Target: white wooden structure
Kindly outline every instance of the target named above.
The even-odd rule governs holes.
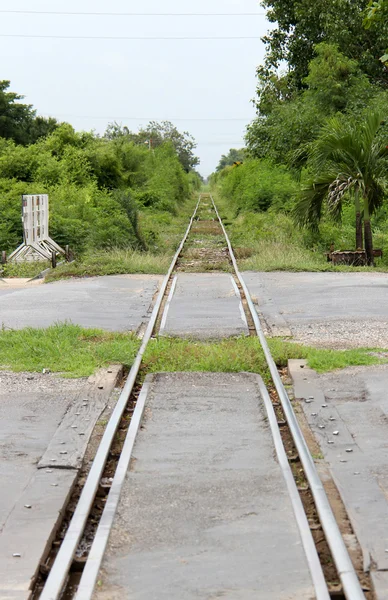
[[[24,241],[9,257],[9,261],[19,262],[26,261],[34,261],[51,260],[53,251],[57,254],[65,254],[64,250],[49,237],[49,227],[48,223],[49,213],[49,201],[47,193],[39,195],[22,195],[22,219],[24,232],[23,233]]]

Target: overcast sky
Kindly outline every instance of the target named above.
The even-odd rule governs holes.
[[[264,48],[260,39],[270,27],[257,0],[198,0],[194,3],[187,0],[137,0],[12,0],[0,0],[0,79],[11,79],[11,89],[24,95],[40,114],[68,121],[78,130],[95,130],[102,134],[108,123],[115,120],[135,131],[150,120],[170,119],[181,130],[186,130],[193,134],[198,143],[197,153],[201,158],[200,172],[205,176],[214,171],[221,155],[233,147],[242,147],[246,124],[255,116],[251,101],[255,93],[255,68],[263,60]],[[121,16],[5,14],[5,10],[82,12],[205,13],[255,13],[259,16]],[[2,36],[9,34],[47,36],[166,37],[243,36],[257,38],[240,40],[172,40],[52,39]]]

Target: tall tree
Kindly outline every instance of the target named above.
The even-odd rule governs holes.
[[[388,0],[370,0],[366,12],[364,23],[366,29],[375,30],[375,29],[382,30],[386,40],[386,46],[385,44],[386,52],[380,59],[387,67],[388,63]]]
[[[320,137],[311,145],[309,165],[314,174],[310,182],[306,185],[294,210],[295,218],[299,224],[316,228],[322,216],[323,204],[327,204],[328,212],[339,219],[345,199],[349,197],[354,201],[356,217],[356,247],[362,247],[361,218],[363,212],[365,247],[368,264],[373,264],[373,244],[370,217],[381,205],[388,188],[388,145],[379,141],[377,134],[383,120],[380,113],[372,112],[362,124],[348,122],[338,117],[331,118],[323,128]]]
[[[288,64],[287,81],[288,90],[298,90],[304,88],[304,80],[308,73],[308,66],[314,55],[314,45],[324,42],[336,44],[343,53],[350,58],[358,61],[363,72],[374,81],[384,85],[388,83],[387,74],[379,60],[386,47],[384,28],[377,26],[366,32],[363,21],[369,0],[297,0],[263,0],[262,5],[268,9],[267,16],[270,22],[277,24],[263,39],[267,49],[264,65],[258,68],[259,86],[258,91],[259,97],[271,83],[271,79],[285,60]]]
[[[145,137],[150,140],[152,147],[156,147],[165,142],[171,142],[175,149],[179,159],[185,171],[188,172],[196,167],[200,163],[199,158],[195,156],[194,151],[196,147],[196,143],[192,135],[186,131],[182,133],[169,121],[155,122],[157,121],[151,121],[144,130],[140,130],[139,135]]]
[[[240,149],[236,149],[233,148],[229,150],[228,155],[222,155],[216,170],[218,172],[222,170],[227,166],[231,166],[235,163],[244,161],[246,152],[244,148]]]
[[[277,161],[293,165],[296,150],[315,139],[326,118],[339,112],[351,112],[365,108],[376,91],[376,87],[372,85],[357,63],[340,52],[335,44],[320,43],[315,48],[315,56],[310,62],[307,76],[304,80],[305,89],[287,96],[282,78],[273,78],[271,84],[273,93],[262,96],[259,108],[259,116],[249,125],[246,138],[248,149],[253,156],[259,158],[268,156]]]
[[[9,91],[10,81],[3,79],[0,83],[0,137],[8,139],[13,139],[15,142],[25,144],[29,142],[29,130],[35,118],[35,112],[31,105],[24,104],[20,102],[24,97],[16,93]]]
[[[185,131],[182,133],[169,121],[156,122],[152,120],[145,128],[141,128],[138,133],[131,133],[128,128],[117,123],[116,122],[109,124],[104,136],[109,139],[114,139],[118,140],[126,138],[137,144],[142,145],[148,144],[150,149],[154,149],[166,142],[171,142],[184,169],[187,172],[194,170],[199,163],[199,158],[193,153],[196,147],[196,143],[192,135]]]

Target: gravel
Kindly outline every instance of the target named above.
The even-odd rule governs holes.
[[[46,394],[53,394],[54,397],[59,395],[68,394],[79,394],[83,385],[87,386],[87,378],[77,379],[66,379],[59,376],[59,374],[45,373],[15,372],[5,371],[0,371],[0,394],[26,392],[33,393],[40,392]]]
[[[388,348],[388,322],[376,320],[360,321],[362,320],[330,321],[325,321],[315,322],[308,325],[303,324],[293,324],[291,328],[293,336],[293,341],[320,348],[337,349],[347,349],[364,347],[377,348]]]

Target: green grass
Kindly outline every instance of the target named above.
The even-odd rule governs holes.
[[[51,266],[51,263],[48,261],[43,261],[39,262],[12,263],[8,263],[0,267],[0,277],[7,278],[30,278],[34,277],[47,268]]]
[[[89,376],[102,366],[110,364],[122,364],[129,369],[141,343],[132,333],[113,333],[95,329],[85,329],[69,323],[58,323],[46,329],[27,328],[20,330],[0,330],[0,369],[13,371],[40,372],[45,368],[68,377],[82,377]],[[179,371],[200,372],[252,372],[259,373],[267,383],[270,379],[269,372],[258,339],[244,337],[228,339],[217,342],[201,342],[164,337],[151,341],[145,354],[142,369],[142,377],[148,372],[175,372]],[[317,349],[275,339],[270,339],[269,343],[274,360],[279,367],[286,367],[288,359],[307,359],[311,368],[321,372],[353,366],[363,366],[388,363],[374,354],[384,350],[372,349],[359,349],[342,351]]]
[[[318,256],[314,256],[313,253],[309,252],[305,249],[293,245],[280,242],[266,242],[262,241],[255,244],[254,254],[250,257],[239,260],[239,268],[242,270],[265,271],[320,271],[335,270],[330,265]]]
[[[143,375],[147,372],[201,371],[208,372],[252,372],[259,373],[267,383],[271,379],[259,341],[255,338],[242,338],[228,339],[217,342],[201,342],[168,338],[160,338],[151,342],[145,354],[142,369]],[[269,343],[274,360],[279,367],[286,367],[288,359],[307,359],[310,367],[320,372],[330,371],[336,369],[340,369],[350,366],[365,366],[386,363],[388,360],[381,359],[371,353],[379,350],[367,349],[359,349],[342,351],[317,349],[275,339],[271,339]]]
[[[100,276],[116,274],[166,274],[171,261],[171,255],[166,253],[162,254],[153,254],[149,252],[141,252],[133,250],[129,250],[115,249],[115,250],[96,252],[86,255],[79,260],[61,266],[52,271],[46,276],[45,281],[47,282],[74,277],[83,277]]]
[[[302,272],[388,272],[388,267],[362,267],[340,266],[333,266],[331,262],[327,262],[323,256],[298,246],[281,242],[268,242],[260,241],[255,244],[254,254],[246,258],[240,258],[238,261],[239,267],[242,271],[247,270],[267,272],[274,271]]]
[[[383,263],[381,259],[376,259],[376,267],[333,266],[326,258],[325,252],[329,250],[331,239],[335,244],[336,249],[344,249],[353,247],[353,228],[345,225],[342,233],[341,228],[330,223],[325,223],[321,225],[322,234],[325,239],[316,240],[311,232],[296,227],[290,216],[283,212],[270,211],[266,212],[241,212],[237,217],[232,205],[216,192],[215,201],[235,251],[240,270],[266,271],[323,272],[388,272],[388,266]],[[375,239],[375,246],[379,247],[381,241],[376,234]],[[352,235],[349,237],[349,228]]]
[[[106,332],[96,329],[84,329],[78,326],[67,323],[58,323],[46,329],[27,328],[20,330],[0,330],[0,368],[4,370],[35,372],[40,372],[45,368],[53,372],[59,372],[68,377],[83,377],[91,375],[100,367],[110,364],[121,364],[130,367],[141,343],[130,333],[114,333]]]
[[[97,251],[89,251],[78,257],[75,261],[52,270],[45,279],[47,282],[74,277],[100,276],[118,274],[165,274],[180,243],[194,209],[197,200],[195,196],[180,206],[178,214],[174,215],[163,211],[145,210],[139,213],[141,231],[148,247],[148,252],[131,249],[123,249],[115,248]]]

